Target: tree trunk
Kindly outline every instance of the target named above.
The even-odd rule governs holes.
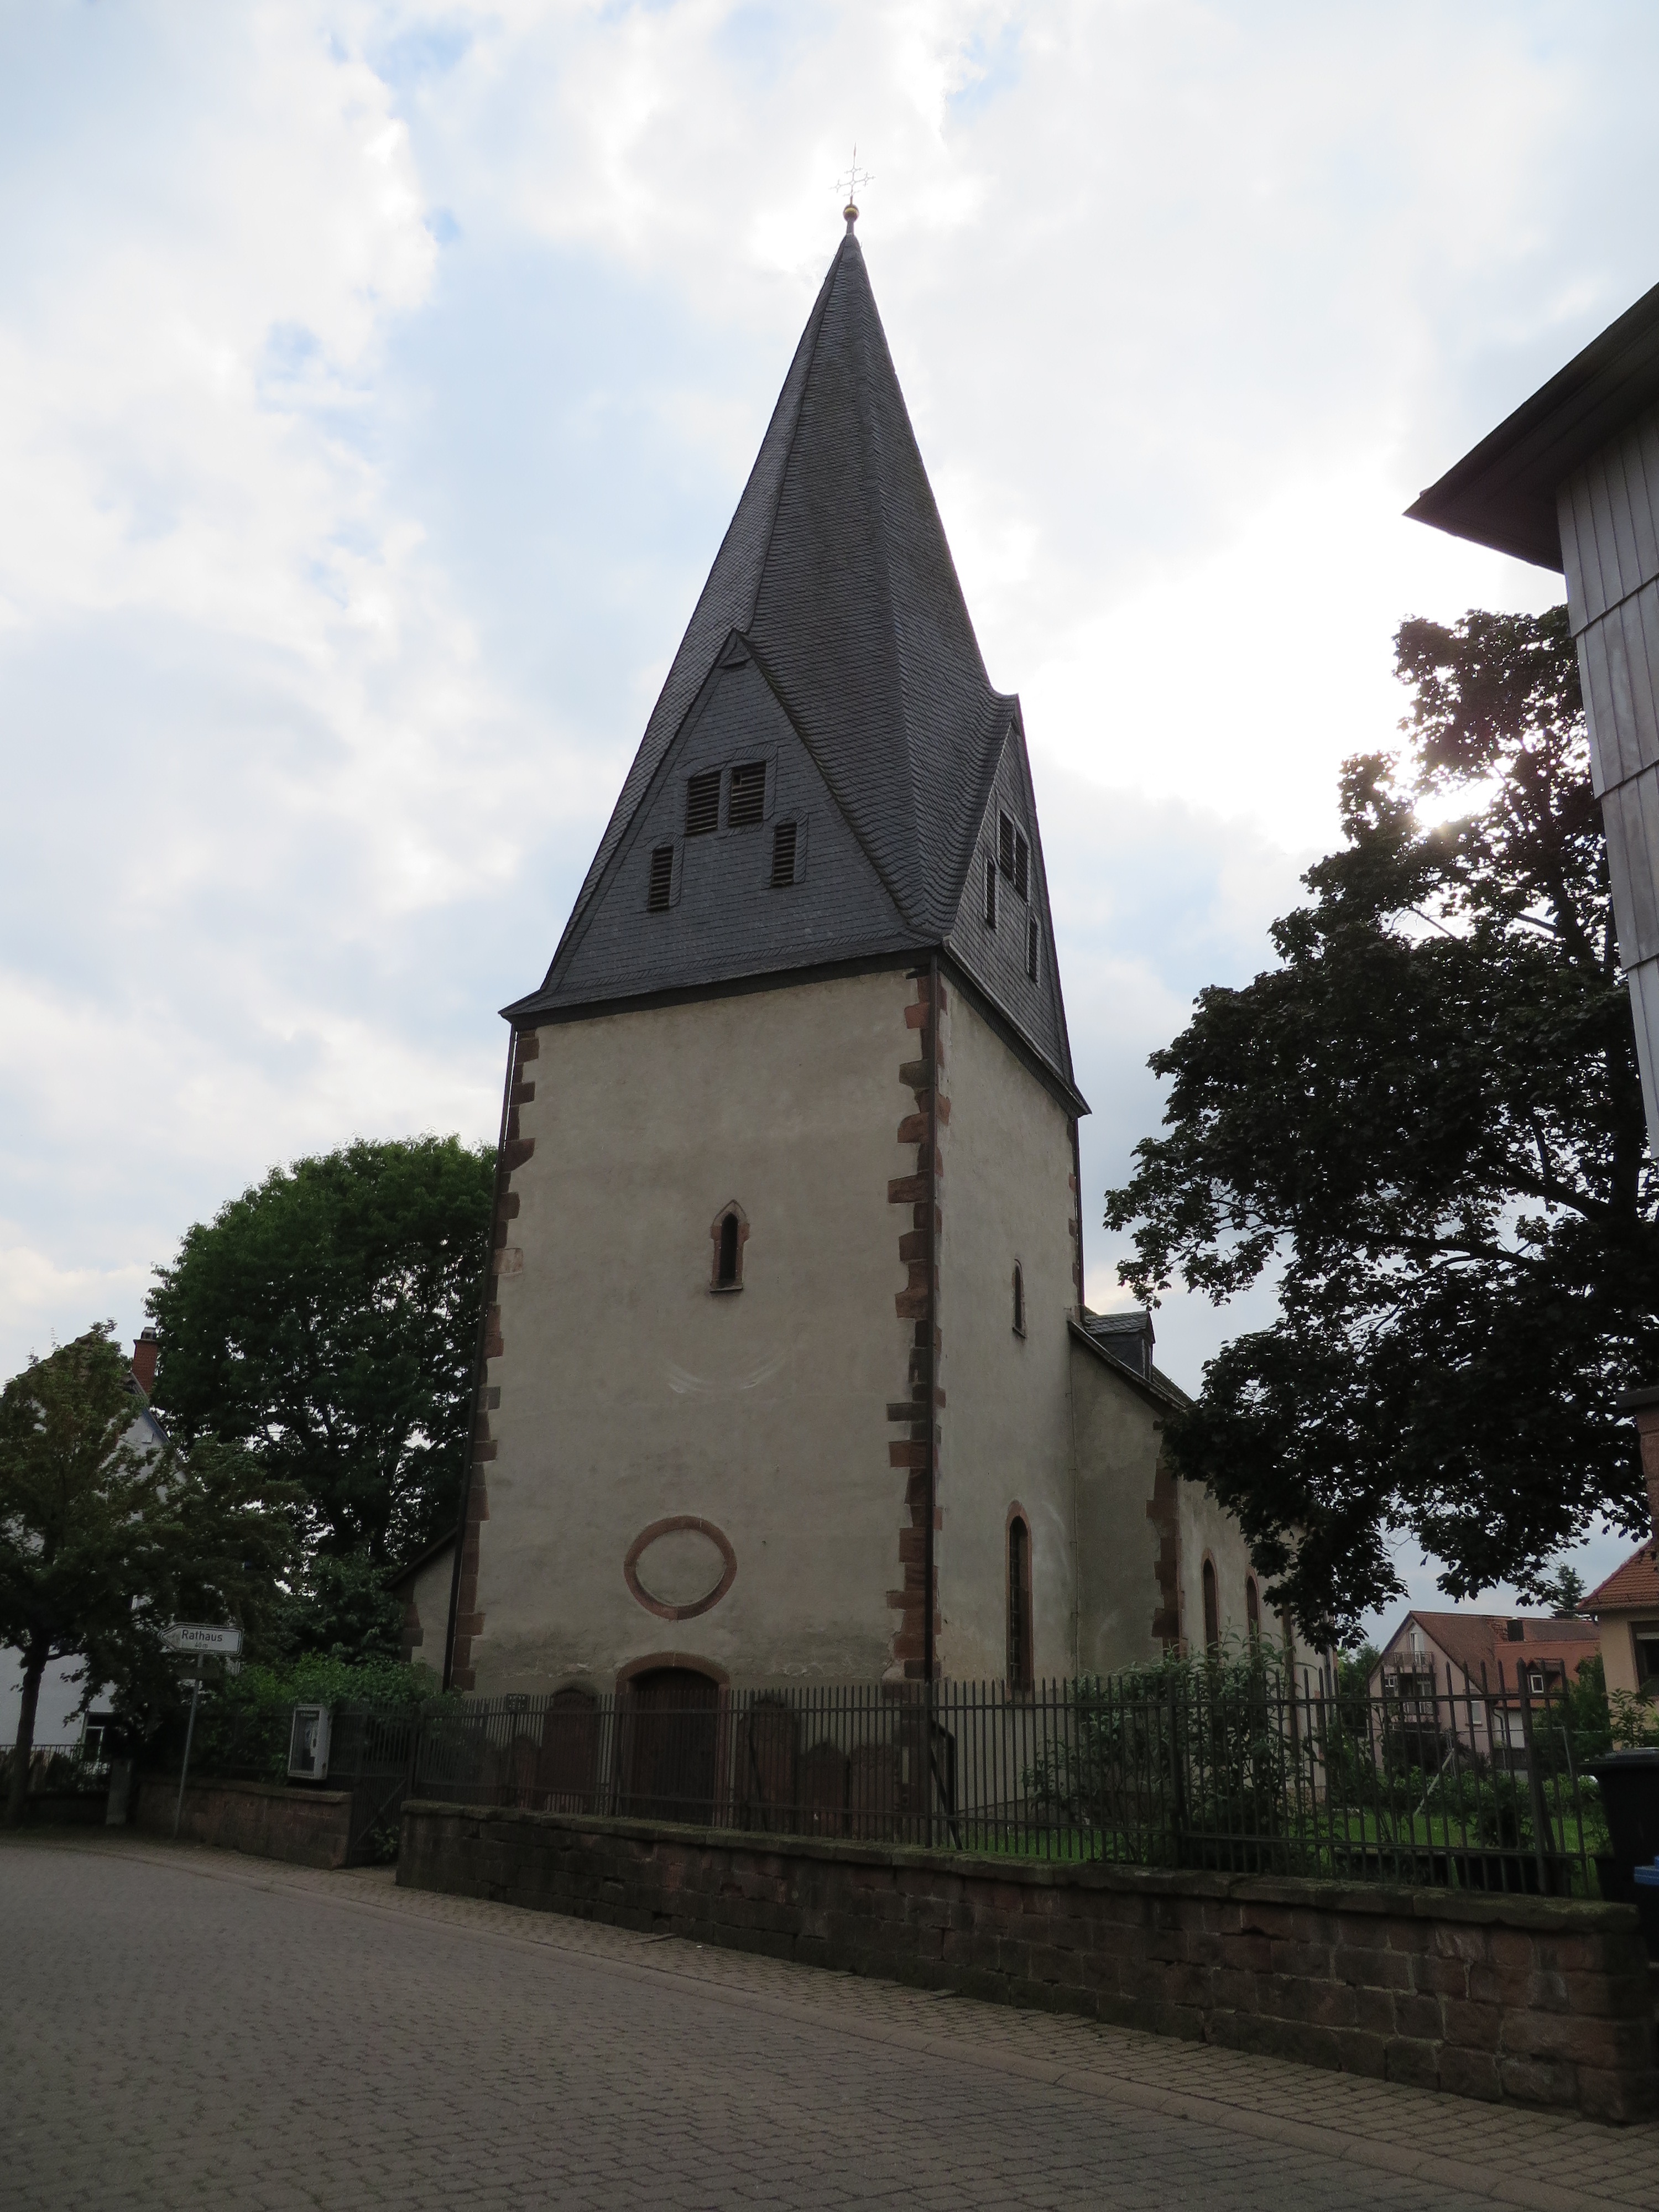
[[[8,1826],[21,1826],[24,1817],[40,1692],[47,1662],[48,1643],[42,1638],[32,1643],[26,1654],[17,1733],[6,1814]]]

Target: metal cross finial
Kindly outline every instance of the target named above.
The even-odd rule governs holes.
[[[848,194],[847,204],[842,211],[846,220],[848,234],[851,235],[860,211],[856,203],[856,196],[860,186],[873,180],[872,173],[858,168],[855,143],[849,171],[836,179],[837,191],[845,186]]]

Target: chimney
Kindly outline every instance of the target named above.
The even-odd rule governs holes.
[[[1633,1415],[1639,1437],[1643,1472],[1649,1497],[1652,1540],[1659,1544],[1659,1388],[1649,1387],[1624,1393],[1619,1402],[1620,1410]]]
[[[147,1399],[153,1394],[159,1354],[159,1340],[155,1327],[146,1327],[136,1342],[131,1364],[131,1372]]]

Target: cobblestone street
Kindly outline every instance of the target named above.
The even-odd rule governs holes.
[[[398,1892],[385,1874],[322,1875],[187,1847],[27,1836],[0,1844],[0,1936],[6,1961],[0,2196],[9,2212],[115,2212],[115,2208],[473,2208],[936,2207],[1337,2208],[1442,2212],[1486,2204],[1659,2206],[1659,2131],[1607,2130],[915,1992],[491,1905]]]

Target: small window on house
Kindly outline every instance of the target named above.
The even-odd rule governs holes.
[[[1634,1626],[1632,1632],[1635,1651],[1638,1683],[1644,1684],[1659,1674],[1659,1624],[1645,1622]]]
[[[775,888],[790,887],[795,880],[798,835],[798,824],[792,821],[775,824],[770,884]]]
[[[1035,915],[1028,917],[1026,938],[1026,972],[1031,980],[1036,981],[1038,974],[1039,926]]]
[[[653,848],[651,857],[647,896],[647,910],[653,913],[667,911],[671,904],[674,848],[670,844]]]
[[[1025,1301],[1022,1265],[1017,1261],[1014,1266],[1012,1276],[1012,1327],[1015,1333],[1023,1337],[1025,1334]]]
[[[983,916],[986,925],[992,929],[995,929],[997,918],[997,870],[995,862],[988,854],[984,860],[984,896]]]
[[[715,1254],[713,1286],[718,1290],[733,1290],[741,1286],[744,1225],[738,1209],[732,1206],[719,1217],[714,1230]]]
[[[688,781],[685,828],[687,836],[712,834],[718,830],[721,770],[714,769],[693,776]]]
[[[1213,1562],[1206,1558],[1202,1566],[1202,1595],[1206,1653],[1213,1654],[1218,1651],[1220,1642],[1220,1625],[1218,1583]]]
[[[1002,873],[1012,881],[1014,871],[1015,830],[1012,818],[1004,811],[999,815],[999,862]]]
[[[1032,1686],[1034,1673],[1030,1573],[1030,1542],[1028,1524],[1018,1513],[1009,1522],[1007,1540],[1007,1680],[1012,1688],[1028,1689]]]
[[[732,770],[727,824],[733,829],[757,826],[763,821],[765,807],[766,765],[764,762],[738,764]]]
[[[1247,1629],[1250,1642],[1254,1645],[1260,1641],[1261,1624],[1260,1599],[1256,1580],[1253,1574],[1247,1577],[1246,1589],[1246,1612]]]
[[[1015,890],[1019,898],[1025,900],[1029,896],[1029,845],[1024,835],[1015,832],[1012,875]]]
[[[1545,1677],[1542,1669],[1534,1668],[1528,1670],[1528,1693],[1534,1696],[1542,1696],[1545,1690]]]

